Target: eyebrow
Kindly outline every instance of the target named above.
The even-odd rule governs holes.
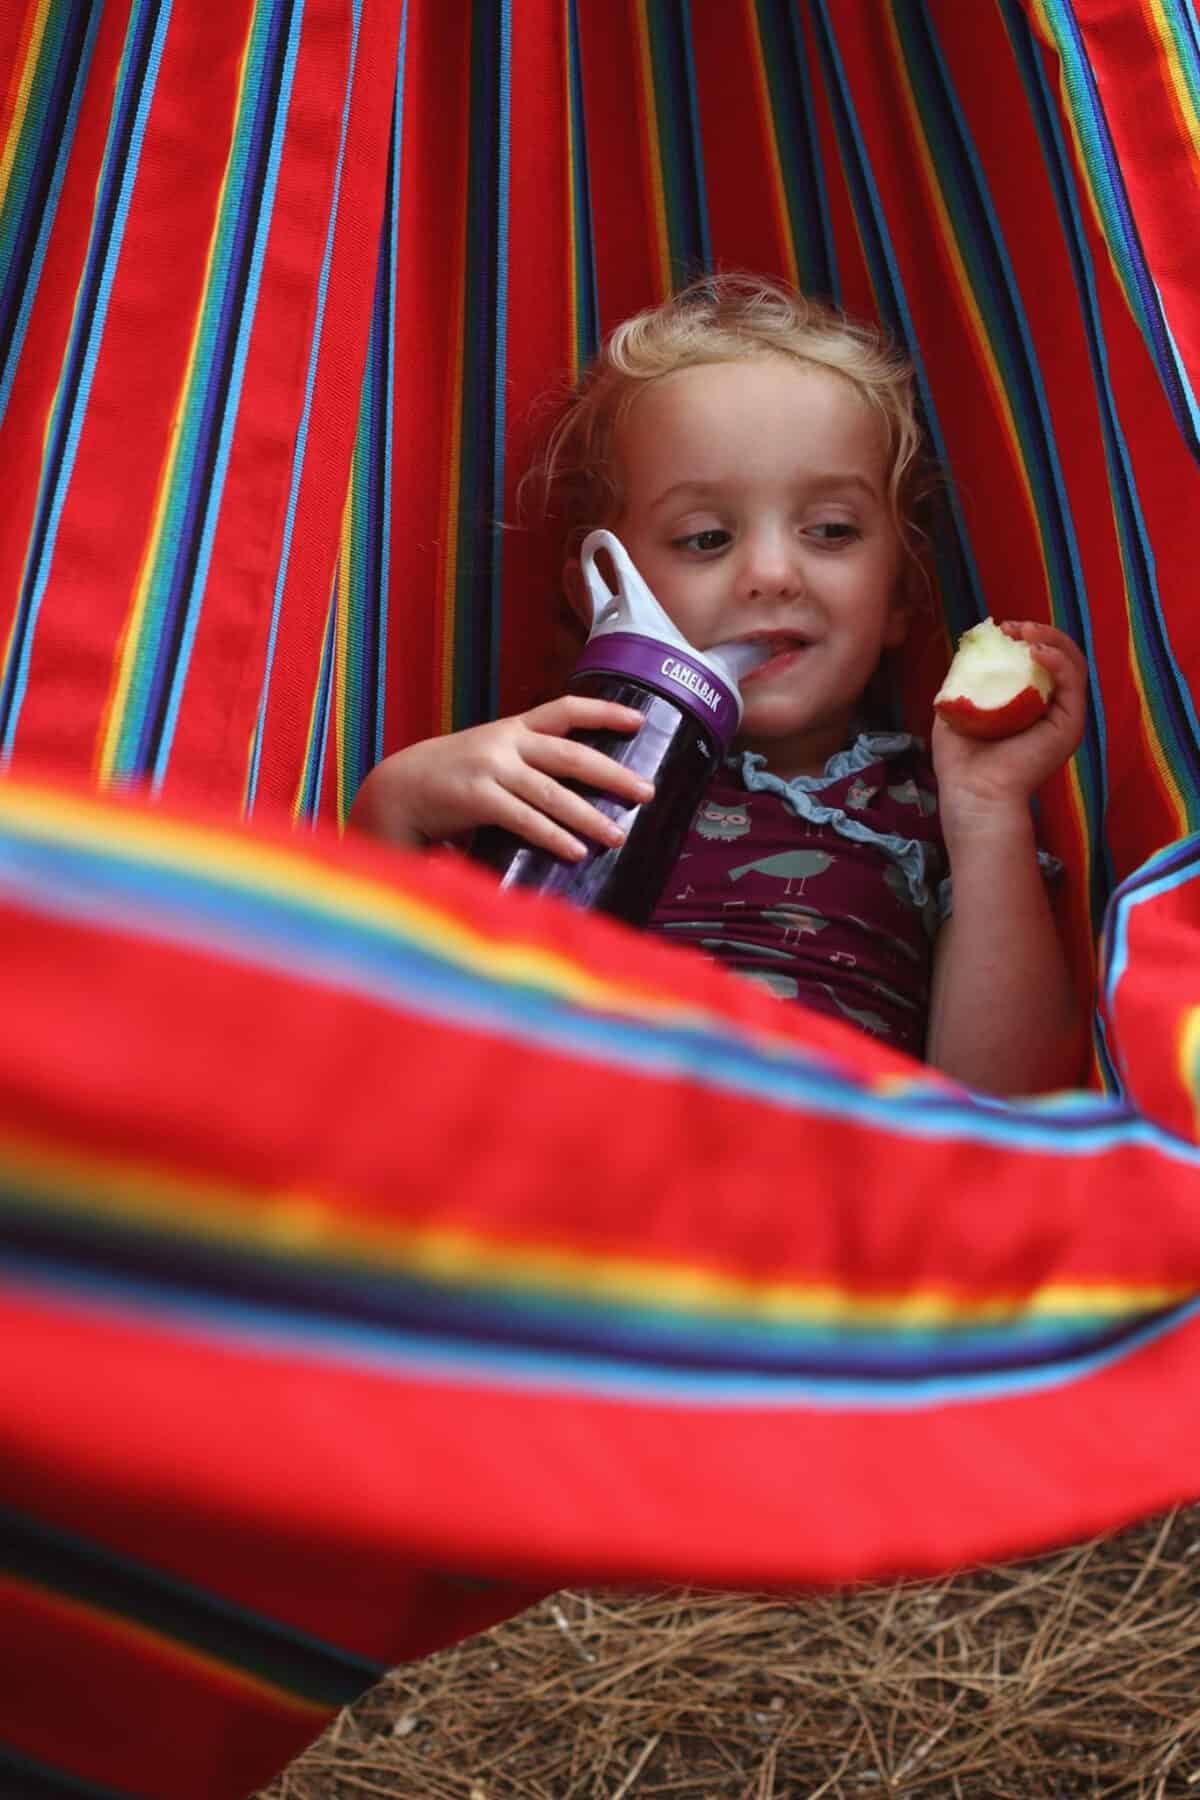
[[[706,497],[721,491],[722,484],[717,482],[707,482],[695,480],[684,480],[663,491],[651,504],[651,510],[655,510],[672,500],[684,494],[694,494],[698,497]]]
[[[882,496],[877,486],[867,478],[855,472],[835,472],[818,476],[803,484],[806,490],[817,496],[847,488],[860,491],[873,500],[880,501]],[[651,504],[651,510],[656,510],[688,493],[702,499],[723,492],[729,484],[724,482],[688,479],[672,485],[661,493]]]

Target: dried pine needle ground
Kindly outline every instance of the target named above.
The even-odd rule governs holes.
[[[676,1590],[646,1594],[564,1592],[496,1630],[394,1673],[337,1723],[259,1800],[641,1800],[664,1795],[696,1800],[877,1800],[923,1796],[930,1800],[1174,1799],[1200,1795],[1200,1515],[1194,1509],[1036,1561],[968,1572],[953,1579],[792,1599]]]

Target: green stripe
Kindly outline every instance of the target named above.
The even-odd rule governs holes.
[[[213,250],[210,277],[201,301],[194,360],[180,417],[178,440],[171,453],[170,486],[154,563],[147,576],[144,609],[138,628],[137,645],[114,756],[114,773],[121,775],[138,772],[145,760],[144,730],[164,633],[171,621],[171,599],[183,543],[186,510],[196,478],[196,461],[202,443],[210,442],[217,424],[213,417],[204,418],[213,378],[212,366],[233,268],[235,240],[245,212],[264,198],[258,186],[247,193],[247,170],[251,133],[259,105],[265,53],[276,7],[270,0],[255,9]],[[220,403],[221,413],[236,402],[238,388],[236,383]],[[200,524],[194,519],[189,527],[194,541]],[[285,54],[287,37],[285,29],[278,53]]]
[[[932,23],[908,0],[891,0],[898,41],[959,254],[1012,412],[1023,470],[1035,509],[1047,571],[1053,617],[1084,649],[1090,648],[1091,628],[1075,526],[1043,377],[1008,248],[975,145]],[[1098,927],[1113,879],[1103,832],[1107,796],[1104,773],[1102,700],[1094,694],[1077,766],[1091,860],[1091,905],[1094,924]]]
[[[658,143],[672,285],[676,287],[713,266],[692,44],[692,29],[689,0],[647,0],[646,16],[658,128]]]
[[[798,10],[786,0],[757,0],[757,19],[771,112],[770,122],[778,150],[792,240],[800,286],[806,294],[839,303],[841,288],[827,191],[815,124],[813,99]]]

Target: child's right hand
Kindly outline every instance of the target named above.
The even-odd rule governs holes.
[[[595,729],[632,733],[642,725],[639,711],[597,698],[568,695],[523,713],[446,736],[422,741],[384,759],[369,774],[354,800],[349,818],[351,825],[395,843],[413,846],[445,839],[487,823],[504,827],[535,846],[574,862],[586,855],[583,837],[608,846],[622,843],[625,833],[594,806],[561,784],[566,778],[590,785],[633,804],[653,798],[654,786],[600,751],[566,737],[572,730]]]

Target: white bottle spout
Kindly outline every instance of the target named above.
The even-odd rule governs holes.
[[[591,638],[616,631],[630,631],[690,651],[691,647],[663,609],[639,572],[619,538],[607,529],[596,529],[587,536],[581,550],[581,565],[592,603]],[[615,592],[608,584],[597,563],[599,551],[606,552],[614,567],[618,583]]]
[[[676,647],[707,666],[732,689],[740,705],[739,679],[770,656],[770,646],[761,642],[727,642],[700,652],[678,630],[646,583],[619,538],[608,529],[597,529],[588,535],[581,549],[581,564],[592,604],[591,639],[617,631],[630,632]],[[597,564],[597,554],[603,550],[610,557],[616,573],[617,589],[612,590]]]
[[[727,670],[730,678],[736,684],[745,675],[768,659],[772,653],[770,645],[762,641],[731,641],[712,647],[706,653],[708,660]]]

